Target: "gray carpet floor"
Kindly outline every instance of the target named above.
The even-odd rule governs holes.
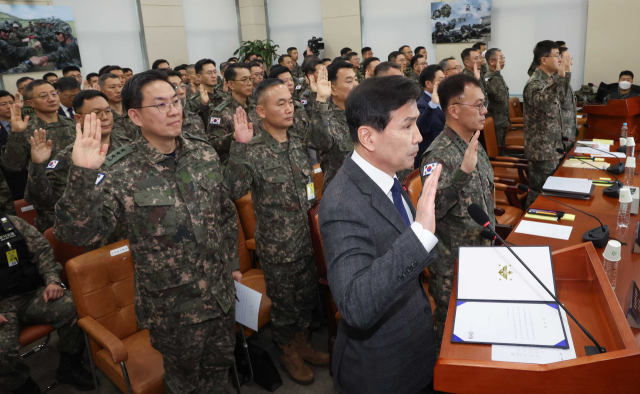
[[[251,340],[257,340],[260,346],[268,351],[279,371],[284,384],[274,393],[283,394],[335,394],[333,379],[330,377],[328,367],[320,367],[310,366],[315,374],[315,380],[311,385],[301,386],[292,381],[286,371],[282,369],[279,362],[280,350],[271,340],[271,332],[268,328],[259,334],[255,334]],[[59,359],[59,354],[56,348],[58,338],[54,332],[49,343],[45,348],[24,360],[31,369],[31,376],[43,389],[55,381],[55,374]],[[121,392],[99,369],[97,372],[100,383],[99,394],[120,394]],[[327,345],[328,332],[325,325],[321,330],[314,333],[310,341],[314,349],[326,349]],[[253,382],[254,384],[241,386],[241,394],[264,394],[270,392]],[[60,385],[48,392],[52,394],[78,394],[83,393],[68,385]],[[235,389],[229,383],[228,393],[236,393]],[[20,350],[22,353],[38,344],[40,342]],[[8,394],[1,390],[0,394]],[[95,389],[92,393],[98,393]],[[87,361],[87,370],[89,365]]]

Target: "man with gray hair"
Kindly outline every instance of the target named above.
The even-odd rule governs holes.
[[[485,57],[488,70],[484,76],[485,82],[485,88],[489,103],[487,110],[494,120],[495,129],[498,146],[504,146],[506,133],[508,128],[511,124],[509,118],[509,89],[500,71],[504,68],[505,62],[505,58],[501,50],[497,48],[491,48],[486,52]]]
[[[439,65],[442,70],[444,74],[445,78],[454,75],[458,74],[462,72],[462,68],[457,61],[453,56],[451,56],[440,61]]]

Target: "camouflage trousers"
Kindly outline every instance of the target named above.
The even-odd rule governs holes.
[[[312,312],[318,301],[317,285],[318,279],[314,256],[308,256],[296,261],[285,263],[276,263],[261,261],[261,266],[265,278],[267,295],[272,301],[270,316],[274,342],[284,345],[292,341],[296,333],[308,329],[312,320]]]
[[[549,161],[529,161],[528,167],[529,171],[529,188],[538,193],[542,193],[542,187],[549,176],[553,175],[558,165],[558,160],[551,160]],[[525,209],[529,207],[537,197],[537,194],[533,193],[528,193]]]
[[[430,271],[429,285],[428,289],[435,302],[434,321],[436,359],[439,355],[442,341],[443,341],[444,328],[447,316],[453,281],[454,276],[443,276],[435,274]]]
[[[495,126],[496,139],[499,147],[501,146],[505,146],[506,144],[506,135],[508,128],[508,126],[504,125],[506,126]]]
[[[5,317],[8,321],[0,325],[0,387],[5,393],[20,387],[30,376],[29,367],[25,365],[19,352],[20,346],[18,340],[21,329],[26,326],[38,324],[51,324],[57,331],[59,338],[57,347],[60,353],[75,354],[83,350],[83,334],[77,323],[78,318],[70,291],[65,291],[62,297],[45,303],[43,296],[45,288],[41,287],[32,292],[16,296],[6,299],[0,307],[0,314]]]
[[[165,372],[163,377],[164,389],[166,394],[227,394],[227,379],[229,370],[234,363],[235,331],[235,310],[233,305],[226,317],[216,302],[216,306],[219,310],[219,317],[193,325],[164,330],[149,329],[151,345],[162,354]]]
[[[44,211],[38,209],[37,216],[34,221],[34,225],[38,230],[39,232],[44,233],[48,228],[53,227],[55,220],[55,211],[51,210]]]

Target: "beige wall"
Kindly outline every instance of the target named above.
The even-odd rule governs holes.
[[[266,17],[264,5],[264,0],[240,0],[239,2],[240,22],[243,41],[266,40],[267,38],[266,21]]]
[[[143,25],[145,35],[149,66],[150,67],[155,60],[160,58],[168,60],[171,66],[173,67],[183,63],[188,63],[188,54],[186,42],[186,35],[184,27],[184,20],[181,0],[140,0]]]
[[[361,35],[361,25],[360,4],[360,0],[322,0],[322,12],[323,40],[325,43],[325,57],[332,58],[340,55],[340,50],[345,47],[349,47],[355,52],[360,53],[362,40]]]
[[[637,39],[640,35],[640,25],[634,21],[640,14],[640,0],[589,0],[587,32],[584,83],[591,82],[597,86],[600,82],[612,83],[617,81],[621,70],[631,70],[636,76],[640,75],[640,51],[637,45]],[[638,84],[640,78],[636,77],[634,82]]]

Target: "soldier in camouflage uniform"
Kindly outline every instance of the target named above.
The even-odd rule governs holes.
[[[194,137],[182,137],[182,107],[173,88],[166,80],[166,75],[157,69],[137,74],[128,81],[123,92],[123,105],[142,130],[139,140],[121,147],[105,157],[106,147],[100,147],[98,126],[93,114],[90,122],[85,122],[83,134],[77,137],[66,190],[56,206],[56,222],[54,233],[58,239],[77,245],[88,245],[110,235],[119,223],[125,227],[135,265],[135,309],[138,328],[149,329],[151,343],[163,356],[165,373],[163,378],[165,393],[226,393],[227,374],[234,361],[233,352],[235,341],[235,290],[232,278],[241,281],[237,251],[238,222],[234,204],[230,199],[217,154],[207,142]],[[108,169],[103,173],[98,171],[104,164]]]
[[[345,110],[346,100],[351,90],[358,85],[351,63],[345,62],[337,62],[322,70],[318,73],[317,92],[317,101],[312,110],[311,121],[312,125],[306,137],[309,147],[316,150],[323,174],[323,192],[341,167],[348,154],[353,151],[354,147],[347,124]]]
[[[304,105],[302,102],[295,97],[294,83],[293,76],[288,68],[279,65],[271,68],[269,79],[279,79],[287,88],[292,96],[294,108],[294,126],[298,134],[304,136],[306,135],[310,125],[310,120]]]
[[[305,74],[302,67],[298,64],[299,56],[298,50],[294,47],[291,47],[287,49],[287,53],[291,58],[293,65],[293,69],[292,67],[291,72],[293,76],[296,81],[300,81],[300,77],[304,78]]]
[[[616,99],[623,100],[629,98],[636,97],[640,95],[639,93],[631,90],[631,86],[633,85],[634,73],[628,70],[624,70],[619,75],[618,87],[617,92],[608,94],[603,102],[605,104],[611,99]],[[595,101],[595,94],[593,99]],[[622,88],[624,85],[625,89]]]
[[[571,80],[571,72],[567,71],[565,74],[565,82],[564,95],[560,97],[562,122],[562,136],[569,138],[572,142],[565,142],[566,150],[567,152],[571,149],[578,134],[577,127],[576,106],[577,108],[576,98],[573,89],[570,84]],[[572,58],[566,47],[560,47],[560,53],[563,58],[563,62],[566,64],[572,65]]]
[[[461,58],[462,58],[464,67],[462,73],[469,75],[476,78],[479,82],[482,91],[485,97],[485,100],[488,100],[488,95],[487,97],[484,81],[481,76],[480,67],[481,69],[481,58],[479,53],[476,49],[468,48],[462,51]]]
[[[2,171],[0,171],[0,212],[15,215],[15,209],[14,200],[13,196]]]
[[[559,46],[552,41],[540,41],[534,50],[538,67],[534,72],[526,84],[523,93],[524,149],[525,157],[529,160],[529,187],[540,194],[547,177],[553,174],[558,165],[558,160],[563,156],[555,150],[563,147],[561,139],[563,130],[561,107],[561,97],[565,97],[567,84],[566,77],[566,69],[559,53]],[[527,208],[536,198],[536,193],[529,193],[526,204]]]
[[[408,77],[411,79],[419,85],[420,85],[420,75],[423,70],[427,67],[427,61],[426,56],[422,55],[415,55],[410,62],[410,67],[414,72]]]
[[[229,94],[225,93],[222,88],[217,86],[218,82],[222,79],[217,75],[216,64],[212,59],[201,59],[195,65],[195,71],[200,77],[200,84],[195,94],[191,95],[188,100],[187,109],[198,114],[205,125],[209,122],[211,111],[229,98]]]
[[[37,80],[30,83],[25,89],[25,96],[29,104],[34,107],[36,115],[34,118],[27,117],[23,120],[21,116],[21,104],[16,104],[12,110],[12,129],[8,134],[7,143],[3,148],[1,157],[2,165],[6,170],[15,172],[23,170],[31,160],[31,147],[30,140],[36,130],[45,130],[48,138],[52,142],[50,155],[55,156],[66,147],[73,143],[75,132],[75,123],[71,120],[57,114],[60,103],[58,93],[50,84],[43,80]],[[38,215],[35,220],[35,226],[42,232],[53,225],[53,216],[51,212],[44,211],[34,203]],[[25,199],[32,204],[31,198],[25,194]]]
[[[49,324],[53,326],[59,337],[57,348],[60,353],[60,362],[57,372],[58,382],[72,384],[78,390],[85,391],[93,389],[93,382],[91,373],[82,367],[82,356],[84,345],[83,334],[77,323],[78,318],[71,293],[63,289],[60,279],[61,265],[56,262],[50,244],[35,228],[16,216],[2,216],[7,218],[24,238],[31,262],[36,268],[42,284],[34,290],[16,295],[8,294],[0,300],[0,373],[0,389],[5,393],[26,393],[30,394],[41,393],[38,385],[31,379],[29,367],[25,364],[20,354],[19,335],[22,327],[38,324]]]
[[[132,141],[138,138],[139,134],[139,129],[131,120],[128,115],[124,110],[122,104],[122,92],[124,85],[121,79],[117,74],[107,73],[101,76],[98,80],[100,91],[106,95],[108,99],[109,105],[113,111],[113,125],[112,134]]]
[[[41,57],[44,66],[48,62],[54,62],[57,69],[62,69],[68,66],[73,66],[82,67],[77,39],[72,34],[71,26],[65,22],[60,22],[55,27],[55,31],[54,33],[58,42],[52,45],[42,42],[44,49],[48,52],[45,56]]]
[[[22,77],[16,81],[17,92],[15,98],[17,105],[22,105],[21,114],[23,119],[24,118],[29,115],[32,120],[35,116],[35,111],[33,107],[24,102],[24,91],[27,84],[34,80],[33,78],[29,77]]]
[[[182,126],[183,133],[206,140],[206,135],[203,122],[199,115],[183,108],[183,128]],[[165,70],[169,82],[175,89],[178,97],[182,103],[186,102],[186,96],[187,88],[179,72],[172,70]]]
[[[415,73],[414,69],[409,64],[414,55],[412,49],[407,45],[403,45],[405,46],[400,47],[398,51],[402,54],[405,59],[406,60],[405,65],[403,68],[403,72],[404,76],[410,78],[413,73]]]
[[[484,124],[478,122],[478,114],[483,115],[487,112],[482,103],[484,99],[477,79],[463,74],[459,74],[445,79],[440,83],[438,91],[442,108],[446,108],[446,123],[443,131],[426,150],[421,159],[421,172],[423,184],[434,167],[434,163],[442,166],[435,202],[436,216],[436,236],[438,240],[436,247],[438,258],[430,267],[429,292],[433,297],[436,305],[434,316],[435,320],[436,354],[439,354],[448,310],[455,265],[459,246],[490,246],[491,242],[481,237],[482,226],[475,223],[468,213],[467,208],[473,203],[480,205],[491,218],[491,225],[495,226],[494,205],[492,194],[494,188],[492,167],[486,152],[477,141]],[[449,111],[456,111],[457,118],[452,117]]]
[[[265,277],[267,293],[272,302],[271,319],[274,340],[284,352],[280,360],[294,381],[301,383],[310,383],[314,377],[313,372],[301,360],[318,365],[326,365],[329,361],[328,353],[313,351],[308,342],[308,330],[312,320],[312,311],[317,305],[317,275],[308,221],[306,213],[316,201],[313,183],[313,170],[306,148],[303,135],[297,133],[293,120],[294,106],[289,89],[278,79],[268,79],[259,85],[254,94],[257,105],[256,111],[262,120],[262,127],[250,127],[243,109],[238,108],[235,126],[235,141],[231,143],[231,151],[225,177],[229,185],[231,198],[239,199],[250,191],[256,215],[256,241],[257,251]]]
[[[505,62],[504,57],[500,49],[492,48],[486,52],[486,59],[489,69],[484,77],[486,93],[489,101],[488,112],[494,120],[495,130],[497,141],[499,146],[504,146],[507,130],[510,125],[509,112],[509,89],[500,71],[504,68]]]

